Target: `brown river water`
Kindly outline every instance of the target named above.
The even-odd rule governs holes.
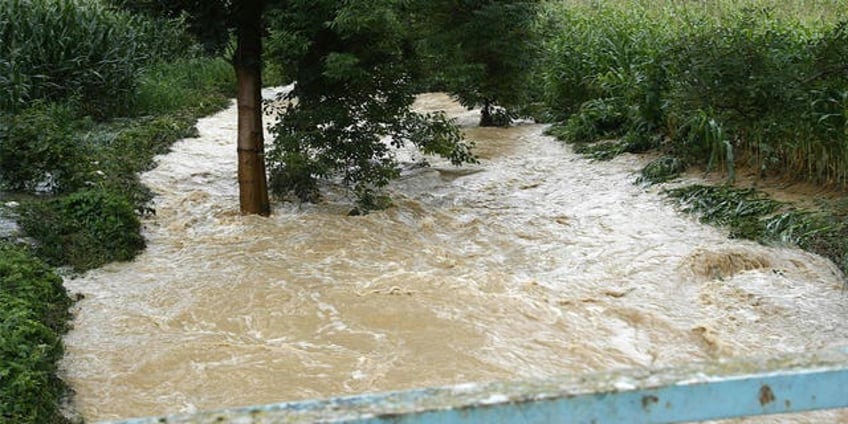
[[[646,159],[626,154],[610,162],[591,162],[574,154],[569,147],[541,134],[545,126],[524,123],[508,129],[476,129],[477,113],[463,110],[443,95],[429,93],[418,100],[420,110],[445,110],[457,117],[476,146],[482,163],[457,169],[432,158],[433,168],[411,168],[389,188],[396,206],[365,216],[347,217],[351,204],[339,188],[329,187],[324,203],[316,205],[276,204],[272,217],[239,216],[235,158],[235,107],[199,121],[200,138],[181,141],[143,179],[156,193],[157,216],[144,221],[149,248],[133,262],[112,264],[65,282],[70,291],[86,296],[75,308],[74,328],[67,336],[63,373],[76,391],[75,406],[88,421],[166,414],[424,386],[601,371],[624,367],[663,366],[734,356],[756,356],[807,351],[848,344],[848,304],[837,269],[827,260],[795,249],[764,247],[748,241],[728,240],[724,232],[676,212],[655,188],[647,189],[631,184]],[[848,421],[845,410],[784,418],[793,422]]]

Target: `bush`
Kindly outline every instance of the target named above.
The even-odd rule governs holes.
[[[569,143],[589,143],[606,138],[621,136],[624,132],[626,121],[625,113],[622,106],[613,100],[603,99],[594,99],[586,102],[581,106],[579,111],[569,117],[564,126],[552,132],[557,137]]]
[[[48,104],[35,105],[15,115],[0,115],[0,185],[15,191],[31,191],[68,192],[81,188],[88,173],[88,168],[86,147],[75,138],[78,130],[90,123],[79,119],[77,111],[70,103],[60,104]]]
[[[61,335],[67,330],[68,310],[71,303],[59,277],[40,261],[21,249],[7,244],[0,244],[0,420],[6,422],[39,424],[47,422],[54,423],[67,422],[59,410],[60,401],[68,392],[66,385],[56,377],[57,365],[63,354]]]
[[[145,242],[140,233],[141,226],[133,205],[124,197],[101,190],[90,190],[78,192],[64,197],[26,203],[21,206],[21,216],[19,222],[25,234],[31,237],[37,242],[36,253],[54,266],[69,265],[76,270],[81,271],[101,266],[109,262],[130,260],[145,247]]]

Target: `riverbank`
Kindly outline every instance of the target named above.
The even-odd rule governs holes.
[[[139,173],[154,166],[154,156],[168,151],[173,142],[195,133],[195,120],[227,106],[235,85],[232,67],[221,59],[194,58],[149,67],[142,76],[134,115],[98,122],[77,113],[53,115],[54,107],[38,108],[13,115],[4,115],[0,121],[9,138],[3,142],[35,143],[53,150],[59,140],[71,140],[75,154],[72,164],[78,175],[61,174],[69,180],[85,182],[79,189],[38,195],[16,193],[0,196],[0,320],[3,326],[0,372],[0,417],[19,423],[65,422],[61,406],[72,392],[55,373],[63,352],[62,336],[68,328],[63,319],[70,318],[66,311],[71,302],[52,267],[62,267],[61,274],[69,278],[112,261],[132,260],[145,246],[139,217],[156,213],[151,203],[153,194],[138,179]]]

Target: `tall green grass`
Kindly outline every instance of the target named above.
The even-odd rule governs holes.
[[[133,95],[141,67],[155,59],[160,60],[176,55],[185,50],[188,40],[179,21],[144,18],[109,8],[96,0],[5,0],[0,3],[0,92],[0,111],[14,112],[26,107],[31,102],[37,100],[55,101],[73,97],[79,98],[86,113],[99,118],[114,116],[115,112],[124,111],[127,100]]]
[[[234,81],[232,64],[222,59],[196,58],[182,58],[171,62],[158,62],[147,67],[141,72],[137,90],[133,99],[133,109],[136,114],[163,114],[180,110],[193,109],[205,114],[218,109],[235,95],[236,86]]]
[[[545,12],[546,27],[545,58],[536,73],[542,83],[547,113],[562,122],[553,132],[571,141],[646,133],[661,135],[663,150],[690,163],[725,172],[731,180],[740,165],[758,169],[763,175],[781,174],[826,185],[848,187],[848,46],[847,16],[848,0],[794,1],[590,1],[550,1]]]

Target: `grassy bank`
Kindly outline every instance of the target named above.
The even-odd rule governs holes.
[[[745,1],[614,1],[566,0],[548,2],[544,14],[544,58],[536,71],[547,119],[555,122],[549,133],[574,145],[577,151],[600,161],[624,152],[658,151],[661,155],[643,170],[638,182],[649,185],[675,178],[691,166],[724,176],[726,187],[695,186],[672,191],[670,195],[706,222],[729,227],[730,236],[798,246],[831,259],[848,274],[847,214],[844,201],[823,202],[808,208],[768,200],[762,192],[732,186],[742,169],[762,180],[777,179],[810,183],[844,193],[848,188],[848,46],[848,0]]]
[[[71,301],[62,284],[62,280],[44,263],[34,257],[24,249],[0,241],[0,421],[11,423],[58,423],[67,422],[57,407],[67,393],[64,383],[56,376],[57,362],[63,356],[61,337],[67,329],[68,311]]]
[[[56,375],[56,363],[62,356],[61,336],[65,332],[70,300],[52,266],[65,266],[79,272],[117,260],[131,260],[144,246],[139,217],[151,213],[152,193],[140,183],[138,174],[153,167],[155,154],[165,153],[174,141],[194,134],[196,119],[226,106],[236,90],[233,67],[223,59],[199,56],[181,21],[136,16],[110,8],[95,0],[11,0],[0,3],[0,129],[0,192],[13,197],[20,206],[4,207],[5,199],[0,198],[3,219],[16,219],[21,232],[0,242],[0,421],[20,423],[64,422],[59,403],[69,390]]]

